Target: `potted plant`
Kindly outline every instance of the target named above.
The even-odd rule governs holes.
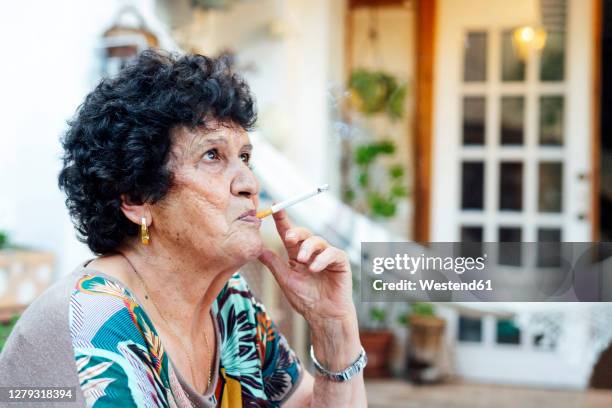
[[[407,366],[409,379],[416,383],[437,382],[440,378],[439,372],[437,366],[443,347],[443,338],[445,327],[445,320],[437,316],[434,305],[430,303],[422,303],[418,302],[412,304],[410,313],[406,316],[410,332],[409,339],[409,346]]]
[[[12,330],[16,323],[19,318],[18,313],[8,320],[0,319],[0,352],[1,352]]]
[[[389,363],[394,338],[393,333],[387,326],[387,320],[388,312],[384,308],[375,306],[370,308],[369,315],[371,326],[360,330],[360,336],[361,342],[368,356],[368,363],[364,372],[365,378],[384,378],[390,376]]]
[[[407,91],[406,85],[400,83],[392,74],[382,71],[373,71],[365,69],[357,69],[351,73],[348,84],[350,91],[350,104],[362,113],[369,116],[380,113],[385,113],[393,120],[399,119],[403,116],[404,110],[404,102]]]

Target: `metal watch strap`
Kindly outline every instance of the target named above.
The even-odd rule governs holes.
[[[349,367],[342,371],[338,372],[333,372],[328,370],[319,363],[316,358],[314,352],[313,346],[311,344],[310,351],[310,356],[317,371],[329,379],[336,382],[345,382],[350,380],[354,376],[361,372],[367,364],[367,356],[362,346],[361,351],[356,361],[352,363]]]

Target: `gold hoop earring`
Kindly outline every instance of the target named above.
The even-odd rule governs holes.
[[[145,245],[149,245],[150,239],[148,228],[146,223],[146,219],[143,215],[143,217],[141,217],[141,242]]]

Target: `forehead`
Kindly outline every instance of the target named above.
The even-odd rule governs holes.
[[[229,147],[239,149],[245,144],[249,143],[248,133],[239,125],[229,122],[208,122],[205,126],[201,126],[193,128],[183,127],[179,127],[173,131],[173,152],[186,154],[197,153],[200,149],[211,144],[227,145]]]

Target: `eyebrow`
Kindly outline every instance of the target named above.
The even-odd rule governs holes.
[[[221,136],[213,136],[211,137],[207,137],[199,139],[196,145],[196,151],[200,152],[202,150],[210,145],[219,144],[226,146],[229,144],[226,138]],[[247,143],[240,148],[240,151],[246,151],[251,152],[253,149],[253,144]]]

